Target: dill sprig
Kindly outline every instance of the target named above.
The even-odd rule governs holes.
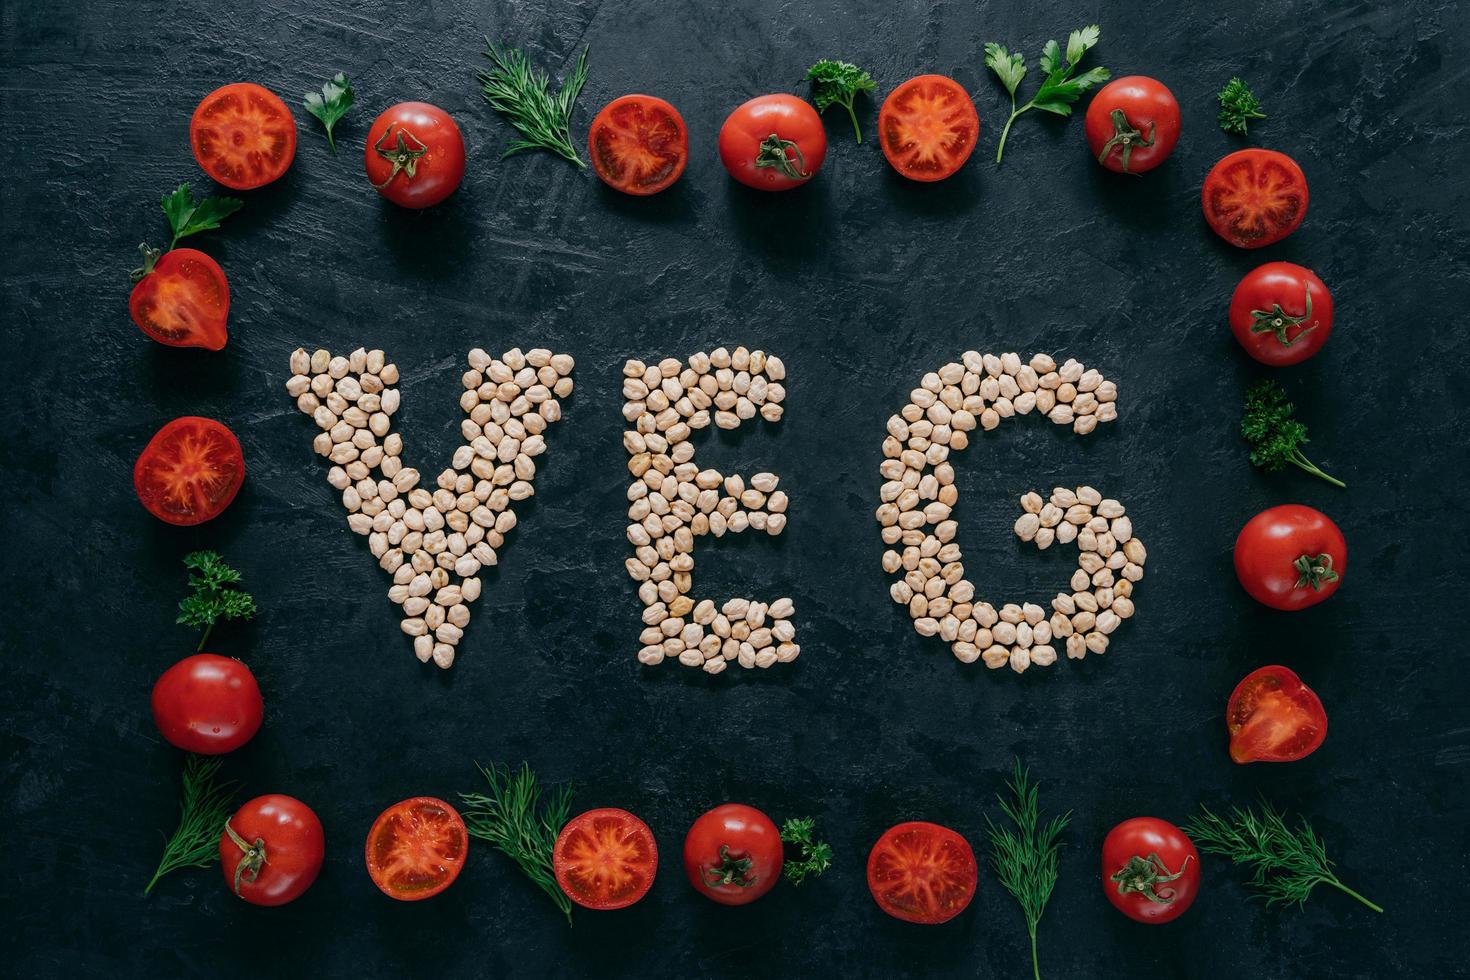
[[[1316,885],[1327,884],[1344,892],[1376,912],[1383,912],[1382,908],[1342,883],[1333,872],[1324,844],[1304,817],[1300,819],[1296,828],[1288,826],[1284,814],[1263,801],[1260,815],[1252,809],[1233,808],[1227,818],[1201,806],[1200,813],[1184,829],[1201,851],[1226,856],[1234,863],[1249,865],[1253,870],[1248,885],[1266,899],[1267,906],[1295,904],[1301,908]]]
[[[1017,758],[1012,778],[1007,784],[1013,796],[1011,800],[998,796],[1003,811],[1016,826],[1017,830],[999,827],[987,816],[992,864],[998,879],[1019,903],[1025,916],[1030,939],[1034,978],[1040,978],[1036,939],[1037,927],[1047,905],[1058,877],[1059,837],[1069,822],[1070,811],[1042,825],[1039,808],[1039,787],[1030,781],[1028,772]]]
[[[184,867],[208,867],[218,862],[220,834],[233,809],[238,782],[217,779],[223,760],[218,757],[206,757],[191,753],[186,756],[183,770],[179,825],[166,843],[161,861],[144,891],[145,897],[163,875]]]
[[[549,896],[571,924],[571,902],[557,884],[553,864],[553,850],[559,833],[570,817],[571,787],[565,785],[552,790],[543,803],[542,789],[529,765],[524,763],[517,772],[508,768],[477,766],[487,783],[487,793],[460,793],[464,806],[462,814],[469,834],[490,842],[514,861],[528,878]]]
[[[547,74],[535,68],[523,52],[515,48],[498,46],[487,39],[487,55],[492,67],[479,73],[483,97],[496,110],[504,115],[524,138],[511,142],[500,159],[528,149],[547,149],[582,168],[586,167],[573,146],[570,129],[570,118],[573,107],[587,77],[587,47],[583,50],[559,91],[552,95]]]

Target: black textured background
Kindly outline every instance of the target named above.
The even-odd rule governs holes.
[[[1450,372],[1469,354],[1464,36],[1470,23],[1457,3],[1050,3],[634,2],[277,0],[265,3],[0,2],[4,364],[0,469],[8,478],[3,708],[3,898],[14,975],[648,976],[1025,975],[1025,933],[1018,909],[987,869],[970,910],[942,929],[913,928],[881,915],[863,886],[866,849],[891,822],[924,817],[956,827],[976,845],[1014,753],[1042,779],[1045,807],[1075,810],[1055,899],[1040,929],[1047,977],[1440,977],[1463,970],[1470,734],[1464,704],[1464,411]],[[1070,570],[1070,548],[1038,555],[1009,532],[1022,491],[1088,482],[1125,501],[1151,556],[1137,608],[1107,655],[1016,675],[960,665],[888,601],[874,519],[883,423],[919,376],[968,348],[1075,356],[1120,384],[1120,420],[1087,438],[1030,420],[981,436],[960,460],[962,545],[984,598],[1045,601]],[[415,661],[364,542],[349,533],[304,419],[282,390],[291,348],[383,346],[402,368],[407,461],[434,474],[457,442],[459,376],[467,349],[545,346],[577,357],[577,389],[451,673]],[[751,534],[700,547],[697,592],[795,597],[802,656],[794,666],[718,676],[635,663],[640,609],[624,570],[620,363],[742,343],[781,354],[790,371],[787,419],[704,441],[699,461],[731,471],[775,470],[793,500],[783,539]],[[175,811],[179,754],[158,738],[147,711],[153,679],[193,646],[173,618],[187,550],[215,547],[243,570],[263,612],[250,627],[223,626],[212,648],[250,663],[268,699],[265,728],[226,765],[250,791],[299,795],[325,823],[328,862],[312,891],[289,908],[260,911],[231,897],[214,870],[179,873],[140,897]],[[570,931],[503,857],[480,844],[453,890],[415,907],[377,894],[361,866],[363,836],[378,810],[404,797],[474,788],[474,760],[530,761],[544,778],[576,782],[575,806],[625,805],[653,826],[664,860],[651,897],[624,914],[579,914]],[[203,93],[236,79],[265,83],[298,110],[297,161],[220,231],[195,240],[227,269],[232,289],[230,346],[219,354],[150,345],[127,319],[127,276],[138,240],[164,237],[157,197],[183,180],[208,188],[187,147],[187,119]],[[746,97],[797,86],[808,63],[825,55],[859,61],[888,89],[916,72],[950,73],[975,95],[982,143],[961,174],[936,187],[905,183],[832,112],[826,167],[801,191],[766,197],[727,180],[714,151],[719,122]],[[1097,847],[1109,826],[1139,812],[1183,820],[1198,803],[1247,802],[1258,794],[1311,815],[1351,884],[1388,907],[1381,917],[1325,889],[1302,911],[1270,912],[1247,900],[1240,873],[1207,856],[1202,897],[1176,925],[1151,929],[1124,920],[1098,894]],[[589,43],[591,76],[574,120],[580,140],[595,109],[628,90],[668,96],[689,122],[693,159],[678,186],[654,200],[627,199],[545,153],[496,161],[511,132],[481,101],[474,78],[485,33],[525,46],[557,75]],[[980,65],[984,40],[1018,44],[1032,63],[1046,38],[1100,21],[1099,63],[1164,79],[1184,106],[1184,136],[1168,165],[1140,180],[1114,178],[1088,159],[1080,119],[1022,118],[998,170],[992,160],[1006,97]],[[1323,354],[1280,375],[1313,431],[1312,457],[1351,486],[1252,471],[1236,432],[1240,390],[1263,371],[1236,349],[1224,319],[1238,277],[1269,258],[1311,265],[1335,293],[1338,324]],[[838,861],[822,879],[731,911],[692,895],[679,864],[682,834],[698,812],[728,798],[820,820]],[[1350,569],[1336,598],[1297,616],[1257,607],[1236,586],[1229,559],[1236,529],[1259,508],[1293,500],[1322,507],[1347,533]],[[180,413],[224,419],[242,438],[250,476],[226,515],[194,530],[164,527],[136,504],[129,469],[152,432]],[[396,211],[366,186],[360,140],[377,111],[403,98],[437,102],[460,120],[471,161],[459,194],[430,214]],[[1311,180],[1311,212],[1295,236],[1255,254],[1225,247],[1201,223],[1198,187],[1216,158],[1247,143],[1291,152]],[[1236,767],[1227,759],[1221,709],[1237,678],[1267,661],[1293,665],[1322,696],[1332,720],[1324,748],[1294,765]],[[359,93],[334,159],[299,95],[343,69]],[[1250,80],[1271,115],[1243,142],[1216,128],[1214,93],[1235,72]]]

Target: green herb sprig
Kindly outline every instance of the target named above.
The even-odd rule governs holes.
[[[1040,69],[1046,76],[1036,94],[1029,102],[1017,107],[1016,91],[1027,70],[1024,57],[1020,52],[1012,53],[999,43],[989,42],[984,45],[984,62],[998,77],[1010,96],[1012,109],[1001,135],[995,161],[1000,163],[1011,125],[1019,116],[1032,109],[1038,109],[1065,117],[1071,115],[1073,106],[1084,92],[1111,77],[1106,67],[1095,67],[1075,76],[1078,65],[1087,52],[1099,42],[1100,26],[1093,25],[1071,32],[1064,52],[1056,40],[1047,41],[1040,58]]]
[[[1030,781],[1028,772],[1017,758],[1008,786],[1013,798],[998,797],[1002,809],[1017,829],[999,826],[987,816],[992,865],[999,881],[1019,903],[1025,917],[1030,941],[1034,978],[1040,980],[1036,935],[1038,926],[1058,878],[1058,859],[1061,835],[1070,820],[1070,811],[1042,824],[1039,809],[1039,787]]]
[[[320,92],[309,92],[305,94],[303,103],[305,110],[323,123],[331,152],[335,155],[334,125],[352,108],[355,96],[350,82],[345,73],[338,72],[334,77],[323,84]]]
[[[486,56],[492,65],[479,73],[483,98],[522,134],[522,138],[509,144],[500,159],[526,150],[547,149],[585,170],[586,165],[575,151],[570,131],[570,117],[577,98],[586,80],[588,49],[584,48],[559,91],[553,95],[546,72],[537,70],[521,50],[499,46],[487,40]]]
[[[1219,815],[1202,806],[1198,815],[1183,828],[1201,851],[1228,857],[1233,863],[1245,865],[1253,869],[1248,885],[1266,900],[1267,906],[1296,904],[1300,909],[1317,884],[1326,884],[1338,889],[1374,911],[1381,913],[1383,909],[1340,881],[1334,872],[1322,841],[1305,818],[1301,818],[1295,828],[1288,825],[1284,814],[1263,801],[1259,814],[1252,808],[1233,808],[1228,816]]]
[[[809,877],[819,876],[830,868],[833,850],[825,841],[814,841],[815,821],[810,818],[793,818],[785,821],[780,832],[782,842],[798,846],[801,853],[800,860],[785,860],[782,874],[794,885],[799,885]]]
[[[139,245],[144,265],[131,273],[132,282],[137,282],[151,271],[164,252],[171,251],[180,239],[205,231],[217,229],[223,219],[239,210],[244,202],[237,198],[225,196],[207,196],[201,200],[196,201],[186,181],[172,192],[162,195],[161,204],[170,224],[171,238],[168,248],[161,251],[150,247],[146,242]]]
[[[218,777],[223,760],[218,757],[206,757],[191,753],[186,756],[183,769],[179,824],[165,846],[162,859],[144,891],[145,897],[164,874],[186,867],[210,867],[218,862],[220,835],[234,808],[234,801],[239,784],[232,781],[223,781]]]
[[[854,103],[857,95],[876,90],[876,82],[868,72],[848,62],[828,59],[822,59],[812,65],[806,77],[812,84],[813,99],[819,114],[834,104],[843,106],[851,119],[857,143],[862,144],[862,135],[855,113]]]
[[[1259,111],[1261,104],[1244,82],[1239,77],[1232,77],[1218,95],[1220,109],[1218,120],[1224,132],[1247,136],[1248,121],[1252,119],[1265,119],[1266,115]]]
[[[192,592],[179,603],[177,623],[203,629],[197,650],[202,651],[216,623],[222,619],[251,619],[258,611],[253,597],[241,589],[242,575],[213,551],[196,551],[183,558],[186,567],[190,570],[189,583]]]
[[[1346,488],[1345,483],[1323,471],[1302,453],[1300,445],[1309,441],[1306,426],[1294,418],[1294,407],[1279,384],[1270,379],[1264,379],[1249,388],[1246,393],[1241,428],[1242,435],[1251,445],[1250,460],[1256,466],[1268,472],[1276,472],[1291,464],[1340,488]]]
[[[477,766],[487,783],[487,791],[483,793],[462,793],[463,815],[469,834],[489,842],[512,859],[532,882],[549,896],[571,925],[571,902],[557,884],[552,859],[556,839],[570,816],[571,786],[562,786],[550,792],[543,801],[543,792],[530,766],[524,763],[517,772],[508,768]]]

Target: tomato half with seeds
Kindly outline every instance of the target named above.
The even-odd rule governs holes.
[[[176,248],[160,256],[145,249],[145,266],[130,295],[129,308],[133,321],[147,336],[160,343],[176,347],[199,347],[218,351],[226,345],[229,296],[228,281],[220,266],[207,254],[191,248]]]
[[[1254,762],[1287,762],[1301,759],[1315,751],[1324,742],[1327,731],[1326,713],[1318,696],[1304,684],[1295,672],[1283,666],[1273,665],[1260,668],[1245,677],[1232,692],[1227,706],[1226,721],[1230,739],[1229,749],[1232,760],[1239,764]]]
[[[553,849],[553,863],[556,879],[563,892],[574,902],[589,909],[610,910],[631,906],[644,897],[654,881],[658,862],[656,843],[649,827],[635,815],[618,808],[601,808],[588,811],[574,818],[560,832]]]
[[[975,147],[979,131],[978,115],[969,94],[954,80],[942,75],[931,74],[910,78],[888,95],[880,110],[878,124],[880,144],[885,157],[894,169],[909,179],[925,182],[939,181],[953,175],[967,160]]]
[[[159,731],[168,742],[183,750],[205,755],[215,755],[231,752],[249,742],[260,728],[263,716],[263,701],[255,676],[242,661],[202,652],[186,658],[165,671],[156,682],[151,695],[152,714]]]
[[[889,915],[904,921],[922,924],[939,924],[954,918],[968,906],[976,890],[978,869],[972,848],[963,836],[952,830],[933,823],[915,821],[897,824],[882,835],[870,853],[867,865],[867,883],[875,901]]]
[[[603,108],[593,120],[589,133],[589,154],[594,171],[608,186],[625,193],[640,196],[652,195],[672,185],[684,172],[689,154],[687,129],[681,114],[666,100],[647,95],[631,94],[619,97]]]
[[[1094,158],[1105,168],[1118,173],[1140,174],[1161,165],[1175,149],[1181,128],[1181,109],[1171,91],[1158,80],[1145,76],[1126,76],[1112,81],[1099,90],[1090,103],[1085,117],[1084,130]]]
[[[450,886],[463,869],[468,847],[468,835],[461,815],[446,801],[430,797],[416,797],[398,803],[384,811],[373,824],[367,839],[365,855],[367,869],[375,885],[386,895],[400,901],[419,901],[435,896]]]
[[[229,819],[220,837],[219,848],[222,872],[232,891],[244,901],[261,906],[280,906],[294,900],[306,891],[319,875],[324,855],[324,836],[321,823],[311,808],[299,800],[283,794],[268,794],[248,801]]]
[[[1254,599],[1274,609],[1294,611],[1310,607],[1327,599],[1339,588],[1345,570],[1347,553],[1344,535],[1335,523],[1320,511],[1297,503],[1270,508],[1256,515],[1240,531],[1234,547],[1234,565],[1240,583]]]
[[[1292,365],[1308,359],[1321,349],[1331,332],[1333,321],[1333,302],[1329,290],[1311,270],[1291,262],[1272,262],[1261,265],[1245,275],[1234,291],[1229,311],[1229,322],[1233,335],[1249,355],[1259,362],[1272,366]]]
[[[1206,177],[1202,190],[1202,204],[1206,221],[1215,232],[1231,244],[1249,249],[1262,247],[1284,239],[1300,225],[1307,211],[1309,195],[1305,174],[1292,158],[1277,151],[1252,148],[1233,152],[1219,161]]]
[[[712,809],[695,820],[686,837],[683,854],[686,873],[690,882],[697,891],[719,904],[734,906],[748,904],[768,893],[780,878],[784,862],[784,847],[776,824],[762,811],[744,804],[725,804]]]
[[[784,191],[804,184],[822,168],[827,148],[827,137],[820,118],[813,107],[803,100],[787,94],[772,94],[748,100],[732,112],[721,127],[718,143],[722,163],[733,178],[748,186],[767,191]]]
[[[264,87],[253,83],[234,83],[217,88],[200,102],[193,114],[190,125],[191,148],[198,163],[212,179],[231,189],[248,190],[269,184],[283,175],[294,159],[297,137],[295,121],[284,101]]]
[[[368,178],[380,195],[398,205],[412,209],[426,208],[442,202],[460,186],[465,170],[465,149],[461,132],[449,113],[438,107],[424,102],[404,102],[391,107],[380,114],[369,129],[365,150],[365,166]]]
[[[1130,919],[1149,924],[1161,924],[1177,918],[1191,906],[1198,892],[1200,875],[1198,850],[1188,836],[1173,823],[1154,817],[1135,817],[1119,823],[1106,835],[1101,852],[1102,887],[1110,903]]]
[[[167,523],[182,526],[197,525],[218,516],[235,498],[243,482],[245,470],[240,442],[227,427],[214,419],[186,416],[170,421],[155,434],[136,461],[134,469],[134,485],[139,500],[150,513]]]

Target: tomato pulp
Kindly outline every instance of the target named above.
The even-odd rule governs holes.
[[[887,96],[880,110],[878,124],[880,144],[885,157],[893,168],[908,179],[924,182],[940,181],[956,173],[971,155],[978,137],[979,119],[970,96],[957,82],[945,76],[930,74],[908,79]]]
[[[209,176],[224,186],[238,190],[254,189],[279,179],[294,159],[297,136],[294,118],[286,105],[277,95],[254,83],[234,83],[215,89],[198,104],[190,123],[190,142],[196,160]]]
[[[176,248],[157,258],[148,260],[143,274],[130,293],[129,308],[133,321],[147,336],[162,344],[178,347],[200,347],[216,351],[225,347],[228,337],[226,324],[229,306],[228,282],[220,266],[207,254],[191,248]]]
[[[213,419],[185,416],[171,421],[157,432],[137,459],[134,469],[135,490],[143,506],[152,514],[167,523],[183,526],[195,525],[212,519],[228,507],[239,491],[245,472],[241,447],[233,432]]]
[[[1232,692],[1227,706],[1226,721],[1230,737],[1230,756],[1235,763],[1296,761],[1312,753],[1324,742],[1327,729],[1326,713],[1318,696],[1302,682],[1296,673],[1283,666],[1273,665],[1258,669],[1245,677]]]
[[[462,870],[468,847],[468,835],[462,818],[452,806],[438,798],[418,797],[405,800],[385,810],[373,824],[366,841],[365,860],[371,879],[384,894],[399,901],[418,901],[437,895],[455,881]]]
[[[1309,196],[1305,175],[1293,159],[1277,151],[1253,148],[1234,152],[1221,159],[1206,177],[1202,190],[1202,204],[1206,221],[1215,232],[1231,244],[1249,249],[1262,247],[1284,239],[1300,225],[1307,211]]]
[[[553,851],[553,864],[558,885],[569,898],[583,907],[600,910],[620,909],[633,905],[647,894],[656,875],[658,858],[654,836],[646,824],[630,812],[614,808],[601,808],[586,812],[574,818],[560,832]]]
[[[960,834],[936,824],[916,821],[896,825],[883,834],[871,850],[867,865],[868,886],[877,904],[889,915],[905,921],[922,924],[939,924],[950,920],[962,912],[973,898],[978,880],[978,868],[971,846]]]
[[[625,193],[641,196],[652,195],[669,187],[682,175],[688,160],[688,136],[684,121],[676,109],[665,100],[646,95],[630,94],[615,99],[598,113],[589,130],[589,155],[594,171],[608,186]]]

